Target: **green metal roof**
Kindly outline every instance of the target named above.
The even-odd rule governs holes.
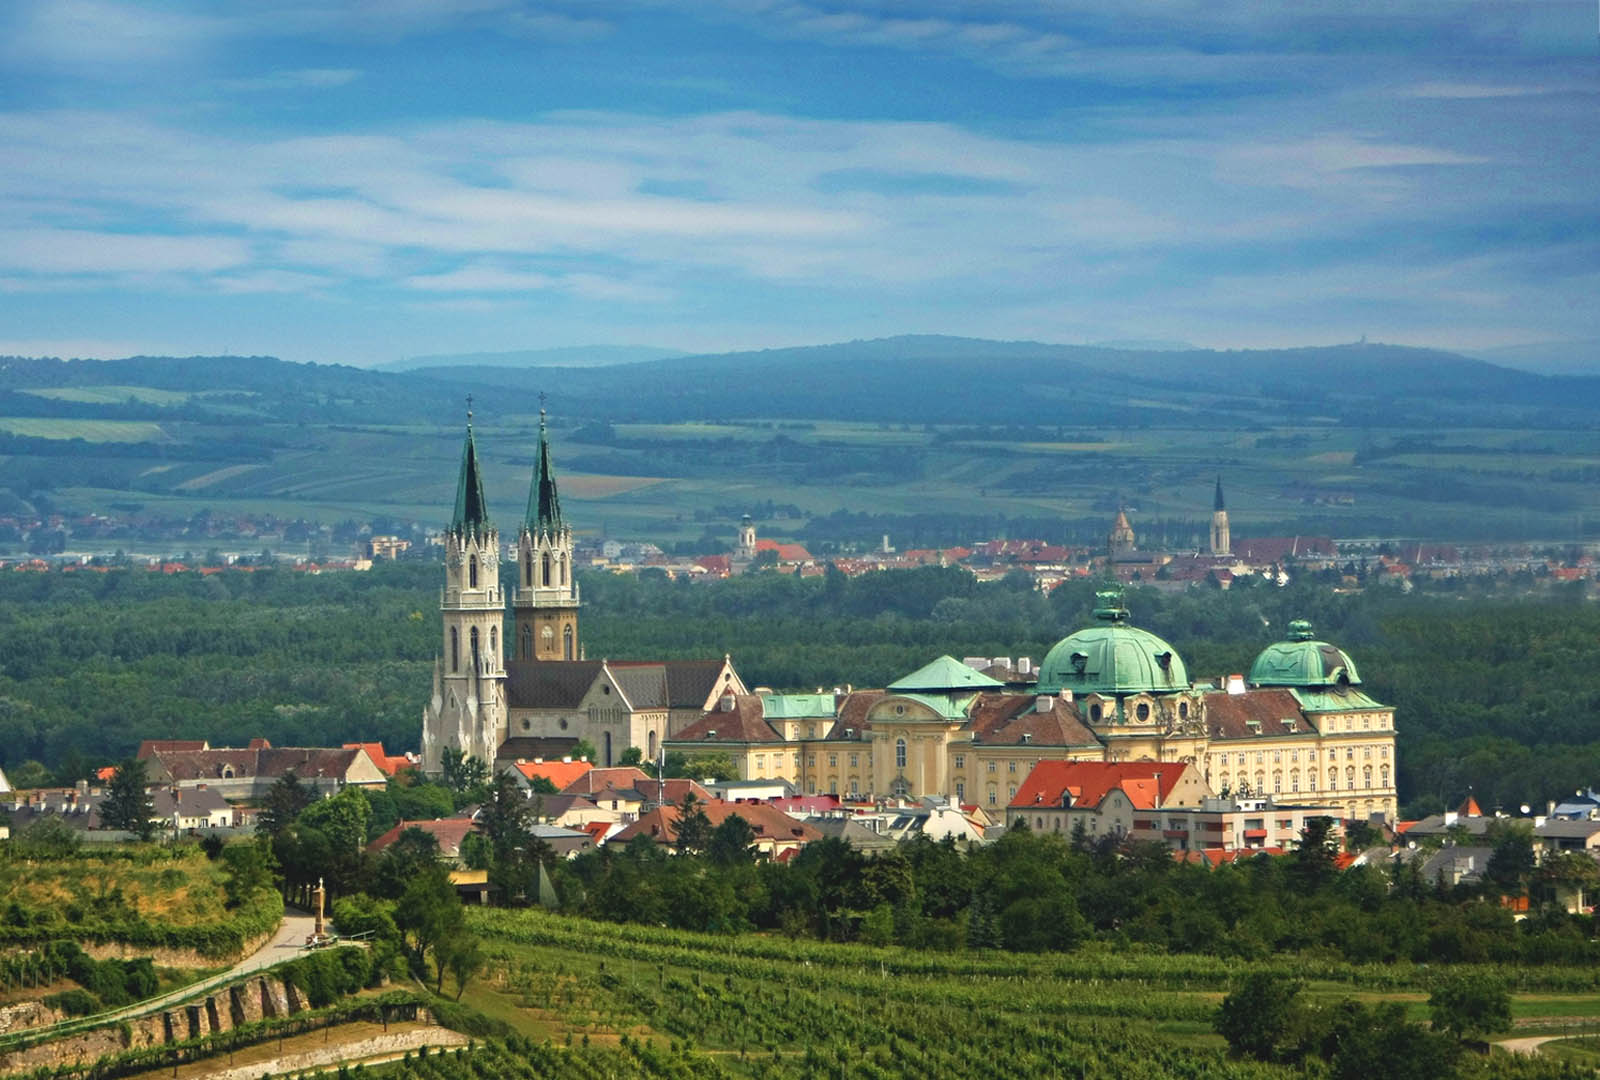
[[[833,693],[785,693],[785,694],[762,694],[764,717],[769,720],[782,719],[830,718],[835,715],[835,701]]]
[[[1150,632],[1126,624],[1128,615],[1119,590],[1097,593],[1096,624],[1078,631],[1059,641],[1043,659],[1036,690],[1042,694],[1053,694],[1067,688],[1076,694],[1089,693],[1120,695],[1142,692],[1161,693],[1189,689],[1187,670],[1180,656],[1167,642]]]
[[[894,696],[916,702],[926,707],[942,718],[958,720],[966,720],[968,707],[975,695],[970,693],[963,696],[916,693],[899,693]],[[883,707],[882,701],[874,704],[872,711],[877,711]]]
[[[1359,685],[1361,680],[1354,664],[1348,655],[1333,645],[1312,639],[1312,625],[1302,619],[1290,623],[1289,639],[1270,645],[1258,655],[1251,667],[1248,680],[1253,685],[1310,688]]]
[[[1291,687],[1291,692],[1307,713],[1344,712],[1349,711],[1383,709],[1390,708],[1353,687],[1323,691]]]
[[[483,487],[481,471],[476,452],[472,429],[469,420],[458,480],[458,487],[450,530],[458,536],[481,533],[491,528]]]
[[[1004,684],[977,671],[946,654],[891,684],[886,688],[893,693],[922,692],[946,692],[958,690],[1002,689]]]
[[[525,522],[530,531],[553,534],[561,531],[563,523],[548,442],[545,411],[541,408],[539,445],[531,482]]]

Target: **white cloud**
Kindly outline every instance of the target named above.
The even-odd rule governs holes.
[[[304,68],[274,71],[260,76],[225,80],[222,85],[227,89],[246,92],[306,89],[328,89],[347,85],[361,77],[362,71],[346,68]]]
[[[216,272],[241,265],[250,259],[248,245],[237,238],[222,236],[182,236],[100,232],[58,228],[0,229],[0,267],[16,271],[50,274],[148,273]]]

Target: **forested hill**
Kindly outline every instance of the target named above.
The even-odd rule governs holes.
[[[419,562],[381,565],[370,572],[307,576],[282,570],[170,576],[131,571],[0,575],[0,764],[15,783],[39,774],[36,759],[65,780],[130,753],[142,738],[205,738],[230,746],[260,735],[282,745],[381,739],[393,750],[415,749],[437,641],[438,567]],[[1355,596],[1334,595],[1324,584],[1306,580],[1281,589],[1240,584],[1227,593],[1205,590],[1171,596],[1137,589],[1128,597],[1136,622],[1171,641],[1196,679],[1240,670],[1294,618],[1310,618],[1321,636],[1351,652],[1371,694],[1397,707],[1400,795],[1416,809],[1440,808],[1473,789],[1485,807],[1551,799],[1600,779],[1600,691],[1590,673],[1600,669],[1600,613],[1566,590],[1536,602],[1504,596],[1378,590]],[[1066,584],[1046,599],[1022,576],[985,585],[959,569],[926,568],[845,578],[758,574],[710,584],[675,583],[660,575],[584,574],[583,638],[589,656],[622,659],[705,657],[730,652],[747,684],[806,690],[832,685],[881,686],[942,654],[1041,657],[1056,640],[1089,621],[1093,584]]]
[[[399,422],[438,418],[441,400],[476,392],[485,418],[535,410],[538,391],[559,389],[564,416],[661,422],[712,417],[798,418],[931,423],[971,422],[976,412],[987,423],[1063,422],[1118,427],[1201,423],[1209,427],[1252,427],[1313,414],[1365,425],[1436,418],[1458,423],[1588,425],[1588,413],[1600,404],[1600,378],[1534,375],[1445,352],[1377,344],[1247,351],[1124,349],[927,336],[905,336],[868,341],[620,363],[567,367],[549,366],[554,354],[535,366],[459,362],[404,371],[372,371],[337,365],[294,364],[263,357],[134,358],[112,361],[0,358],[0,394],[6,395],[8,415],[34,415],[44,408],[85,403],[35,397],[28,412],[17,413],[18,396],[48,388],[132,385],[215,397],[188,402],[191,410],[247,405],[252,415],[284,420]],[[132,402],[153,413],[161,403]]]

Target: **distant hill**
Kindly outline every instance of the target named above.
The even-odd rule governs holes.
[[[418,356],[374,366],[372,370],[394,372],[444,369],[462,367],[593,367],[635,363],[686,355],[683,351],[652,346],[590,345],[512,351],[430,355]]]
[[[1600,339],[1538,343],[1465,351],[1467,355],[1496,364],[1529,372],[1553,375],[1600,375]]]

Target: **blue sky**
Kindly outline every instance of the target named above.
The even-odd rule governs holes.
[[[610,343],[715,351],[923,332],[1040,340],[1177,339],[1214,347],[1321,344],[1360,338],[1462,349],[1600,337],[1600,68],[1595,0],[992,0],[988,3],[789,0],[249,0],[14,0],[0,7],[0,353],[96,356],[233,352],[362,365],[422,354]]]

